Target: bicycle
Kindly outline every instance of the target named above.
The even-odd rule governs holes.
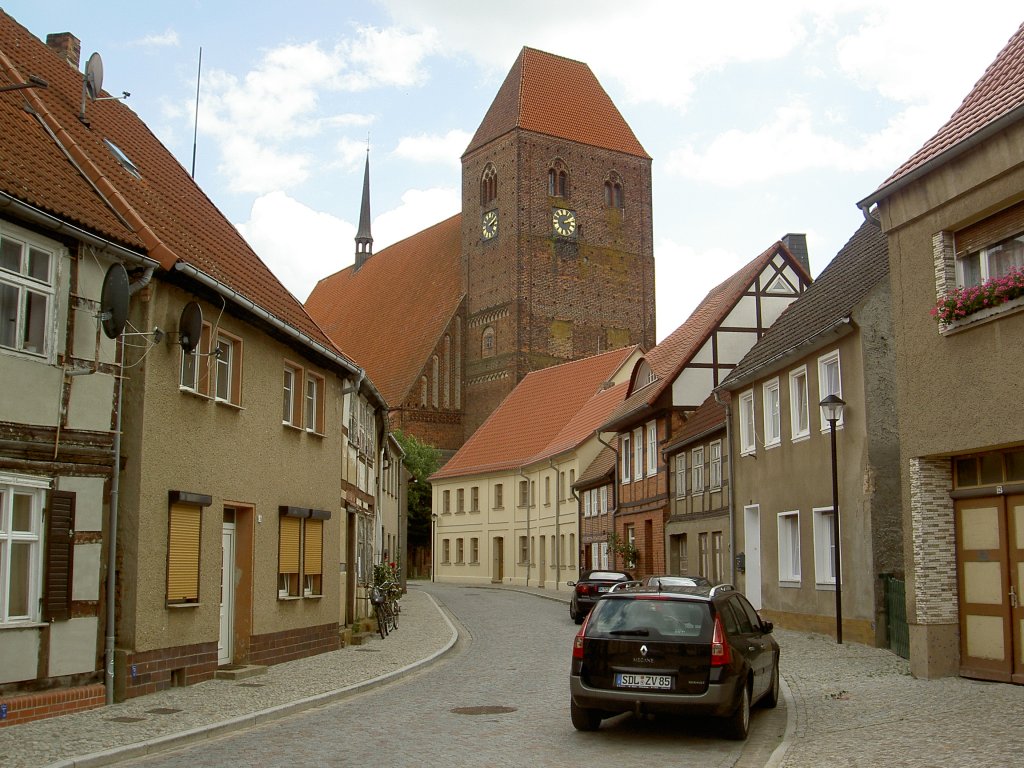
[[[401,588],[398,583],[391,581],[386,581],[379,585],[381,591],[391,619],[391,628],[397,630],[398,626],[398,617],[401,611],[400,604]]]
[[[383,590],[377,586],[372,586],[370,592],[370,601],[373,606],[379,634],[382,639],[386,638],[392,627],[397,628],[397,622],[389,604],[389,599]]]

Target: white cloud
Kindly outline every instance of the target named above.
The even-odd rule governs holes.
[[[218,171],[226,180],[228,188],[235,192],[261,194],[269,190],[290,188],[303,182],[309,177],[313,159],[305,155],[284,152],[270,146],[263,145],[246,136],[237,135],[225,138],[221,143],[222,161],[218,166]]]
[[[345,90],[363,90],[374,87],[406,87],[420,85],[428,79],[428,71],[422,66],[425,58],[442,50],[436,32],[428,27],[421,32],[411,34],[395,28],[381,29],[370,27],[360,27],[357,31],[357,39],[342,41],[335,50],[335,56],[345,66],[339,82]]]
[[[163,34],[152,34],[131,42],[130,45],[141,47],[177,47],[180,43],[178,34],[174,29],[168,28]]]
[[[434,188],[424,190],[410,189],[402,195],[400,207],[381,214],[373,220],[372,227],[375,251],[406,238],[453,215],[461,210],[461,198],[459,189],[445,188]]]
[[[460,157],[467,147],[472,136],[466,131],[456,129],[450,131],[443,136],[432,136],[424,135],[405,137],[401,138],[393,153],[397,157],[421,163],[430,163],[451,165],[461,167]]]

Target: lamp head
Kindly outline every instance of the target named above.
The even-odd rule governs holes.
[[[828,395],[820,401],[819,405],[823,409],[826,420],[833,423],[842,418],[845,402],[837,395],[833,393]]]

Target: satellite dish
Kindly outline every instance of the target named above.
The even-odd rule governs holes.
[[[85,84],[89,97],[94,101],[98,96],[102,89],[103,79],[103,67],[102,60],[98,52],[94,52],[87,61],[85,72]]]
[[[127,271],[120,262],[111,265],[106,272],[103,282],[100,301],[100,315],[102,327],[105,335],[111,339],[117,338],[124,330],[127,320],[128,308],[130,295]]]
[[[184,352],[189,353],[193,352],[199,344],[202,328],[202,311],[200,305],[194,301],[190,301],[183,307],[179,321],[179,342]]]

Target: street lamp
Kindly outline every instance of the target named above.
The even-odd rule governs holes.
[[[838,493],[836,443],[836,423],[842,416],[845,403],[839,396],[833,393],[821,400],[819,404],[830,427],[832,490],[833,526],[833,543],[835,566],[835,590],[837,643],[842,645],[842,617],[841,572],[840,517]]]

